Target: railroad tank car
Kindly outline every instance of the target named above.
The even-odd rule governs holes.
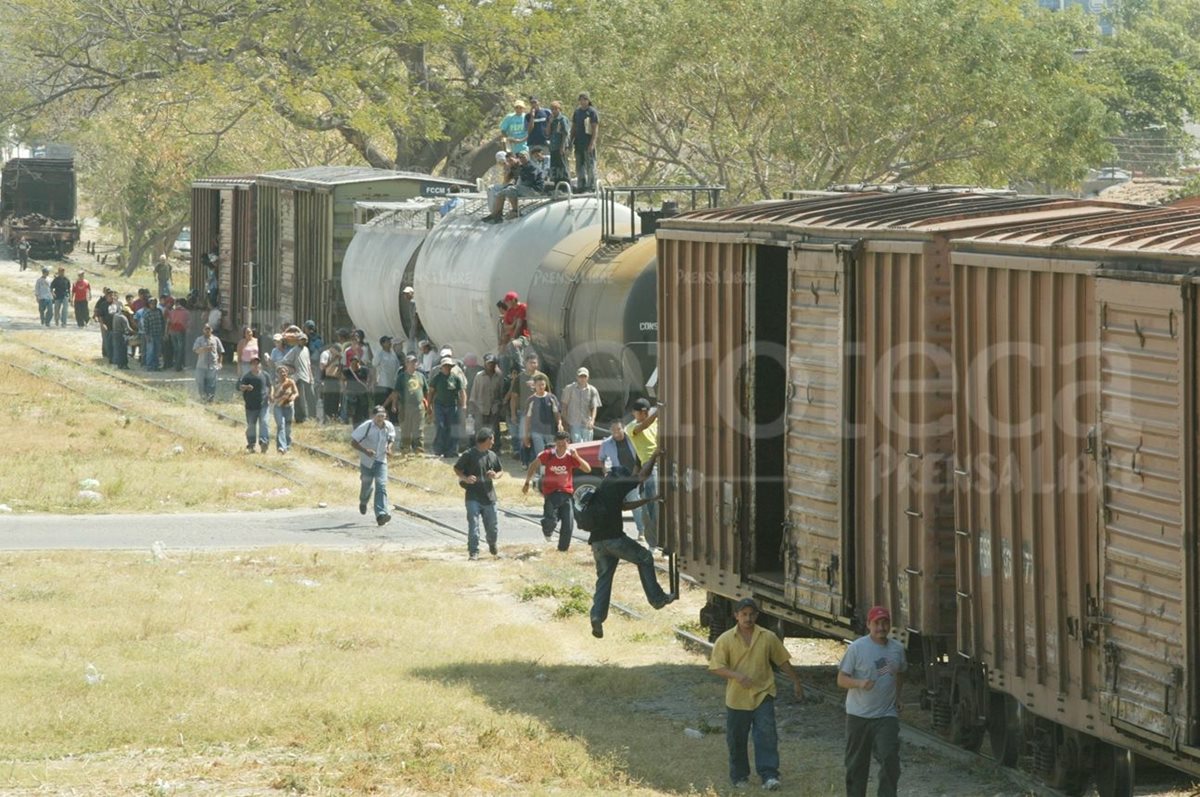
[[[962,715],[972,681],[954,665],[959,628],[953,476],[954,430],[950,245],[953,238],[1062,218],[1115,217],[1132,212],[1133,206],[1102,202],[949,191],[835,195],[692,213],[661,223],[658,232],[659,259],[661,440],[667,453],[661,477],[665,539],[678,570],[696,579],[712,596],[702,619],[715,634],[728,622],[730,600],[753,595],[784,633],[815,632],[850,639],[861,633],[867,609],[876,602],[892,607],[896,630],[924,682],[923,698],[940,730],[968,746],[978,737],[977,714]]]
[[[954,472],[958,618],[956,666],[971,688],[963,691],[967,714],[977,715],[976,738],[987,729],[996,758],[1010,764],[1021,755],[1050,784],[1075,794],[1093,777],[1102,795],[1132,794],[1134,753],[1200,776],[1197,571],[1198,365],[1200,330],[1196,275],[1200,269],[1200,211],[1166,208],[1107,217],[1063,220],[959,238],[951,253],[955,418]]]
[[[521,217],[495,225],[481,221],[488,209],[483,197],[460,196],[458,205],[427,231],[403,224],[361,225],[347,253],[342,286],[352,318],[366,330],[411,338],[415,331],[411,312],[400,291],[412,285],[422,327],[430,339],[453,348],[459,356],[496,350],[498,329],[497,300],[514,290],[527,305],[533,346],[550,372],[569,374],[586,365],[606,405],[623,412],[631,394],[645,389],[656,364],[657,319],[655,299],[656,252],[653,238],[639,238],[640,223],[632,213],[613,213],[614,202],[590,195],[523,202]],[[615,219],[612,224],[604,223],[604,213]]]

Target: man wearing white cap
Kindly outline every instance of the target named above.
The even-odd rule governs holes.
[[[563,390],[561,401],[563,416],[573,443],[589,442],[593,440],[595,420],[598,408],[603,405],[597,389],[589,383],[590,373],[586,367],[581,367],[577,370],[576,381]]]
[[[430,377],[427,399],[433,407],[436,427],[434,446],[435,454],[442,457],[451,457],[455,455],[455,431],[458,426],[461,413],[465,410],[467,403],[466,381],[453,373],[455,363],[452,357],[446,356],[440,360],[438,371]]]
[[[513,104],[513,112],[505,116],[500,123],[500,131],[507,143],[507,148],[515,155],[528,150],[527,140],[528,136],[525,118],[527,107],[524,101],[518,99]]]

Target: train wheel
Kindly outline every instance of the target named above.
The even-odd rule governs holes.
[[[1104,743],[1096,743],[1094,750],[1094,778],[1099,797],[1132,797],[1135,777],[1134,763],[1132,751]]]
[[[1074,797],[1083,793],[1088,781],[1088,773],[1086,757],[1087,744],[1085,736],[1076,731],[1056,725],[1054,729],[1053,760],[1045,776],[1048,785]]]
[[[1020,754],[1023,740],[1017,702],[1011,697],[998,692],[992,692],[990,700],[988,723],[988,735],[993,758],[1005,767],[1015,767]]]
[[[970,691],[969,673],[960,673],[955,682],[951,697],[951,712],[949,728],[949,736],[952,743],[972,752],[977,752],[981,747],[985,728],[978,723],[978,712],[969,699]]]

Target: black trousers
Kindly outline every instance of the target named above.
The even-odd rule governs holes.
[[[559,491],[544,496],[543,516],[541,522],[543,533],[547,540],[552,537],[555,527],[561,523],[558,550],[565,551],[569,548],[573,533],[573,504],[572,495]]]
[[[869,719],[847,714],[845,760],[847,797],[866,797],[872,756],[879,764],[879,776],[878,797],[895,797],[900,773],[899,748],[899,721],[897,717],[886,717]]]

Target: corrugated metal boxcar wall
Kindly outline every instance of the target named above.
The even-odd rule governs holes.
[[[327,330],[331,328],[335,312],[333,289],[333,192],[329,190],[299,190],[294,193],[294,259],[295,277],[291,320],[298,324],[309,319],[316,320],[319,329]]]
[[[257,237],[258,267],[254,275],[254,316],[263,331],[278,328],[281,278],[281,241],[280,212],[281,190],[276,186],[259,183],[257,191]]]
[[[854,352],[856,357],[852,436],[856,463],[853,506],[856,590],[863,605],[854,607],[861,621],[872,604],[891,606],[896,626],[939,635],[951,634],[955,626],[953,504],[950,475],[953,446],[950,280],[947,246],[943,237],[921,241],[870,240],[855,253]]]
[[[956,439],[955,476],[960,652],[986,663],[995,686],[1013,688],[1008,679],[1029,679],[1019,689],[1044,688],[1051,696],[1088,694],[1094,687],[1095,664],[1084,647],[1083,619],[1097,610],[1088,604],[1096,567],[1096,482],[1093,428],[1097,417],[1094,396],[1097,374],[1094,280],[1082,274],[976,265],[960,254],[955,265],[954,286]]]
[[[666,452],[660,475],[674,486],[663,509],[666,544],[677,552],[688,573],[713,589],[736,590],[743,569],[741,524],[746,480],[743,379],[747,345],[744,318],[747,247],[718,240],[669,240],[658,238],[658,284],[659,318],[669,320],[660,333],[659,381],[664,406],[660,444]]]

